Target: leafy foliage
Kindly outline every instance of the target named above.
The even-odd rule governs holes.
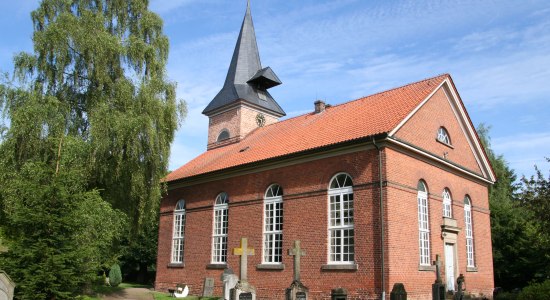
[[[108,255],[112,240],[118,238],[117,233],[124,227],[124,222],[111,222],[111,220],[124,220],[125,216],[113,208],[101,198],[97,190],[86,191],[83,187],[86,183],[82,163],[77,161],[69,162],[71,158],[67,155],[60,164],[67,166],[56,174],[54,165],[38,161],[27,161],[18,172],[11,172],[10,176],[2,181],[2,195],[8,206],[5,216],[4,233],[8,241],[9,251],[0,256],[0,263],[18,284],[17,293],[19,299],[69,299],[95,277],[97,271],[104,257]],[[78,148],[79,144],[67,139],[67,153],[74,152],[73,147]]]
[[[533,206],[529,209],[526,205],[521,205],[520,199],[524,198],[521,187],[517,182],[515,173],[509,167],[503,156],[497,156],[490,147],[489,128],[481,124],[477,129],[497,177],[497,181],[489,190],[489,195],[491,215],[491,224],[495,281],[495,285],[502,287],[506,290],[525,287],[531,280],[544,278],[546,271],[550,266],[547,259],[543,253],[547,253],[549,243],[541,243],[540,237],[537,233],[537,223],[533,219],[536,210],[542,208]]]
[[[549,298],[550,292],[550,280],[547,280],[541,283],[533,283],[528,286],[529,287],[524,288],[518,296],[517,300],[546,300]]]
[[[157,213],[150,217],[150,221],[142,226],[142,229],[135,238],[128,234],[121,242],[121,254],[120,261],[124,275],[124,280],[126,281],[137,282],[145,284],[151,283],[154,279],[154,274],[150,274],[149,270],[155,270],[157,254],[158,228],[158,209]]]
[[[146,215],[156,210],[161,191],[157,183],[165,174],[169,156],[169,147],[178,123],[178,117],[185,116],[185,104],[175,100],[175,85],[165,79],[165,66],[168,54],[168,39],[162,32],[162,20],[147,9],[147,0],[75,0],[71,1],[45,0],[32,15],[35,30],[33,36],[34,54],[20,53],[15,58],[15,69],[19,79],[31,82],[31,89],[59,103],[59,123],[65,134],[78,137],[88,144],[87,159],[91,176],[89,186],[98,188],[102,197],[115,207],[126,212],[133,224],[140,225]],[[11,102],[7,110],[15,109]]]
[[[122,275],[120,267],[118,264],[114,264],[110,269],[109,274],[109,282],[111,286],[116,287],[122,282]]]
[[[157,213],[162,187],[159,180],[166,174],[170,145],[179,122],[185,115],[185,103],[175,99],[175,85],[166,79],[165,66],[168,54],[168,40],[162,32],[162,20],[148,9],[148,0],[43,0],[32,14],[34,53],[19,53],[15,58],[16,82],[11,82],[4,77],[0,78],[0,195],[0,237],[9,250],[0,257],[1,264],[18,284],[17,292],[19,299],[70,299],[91,282],[99,269],[115,262],[120,254],[113,246],[121,244],[121,234],[127,233],[126,240],[138,236]]]

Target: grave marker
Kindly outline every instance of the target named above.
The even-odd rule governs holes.
[[[0,270],[0,300],[12,300],[14,295],[14,292],[15,284],[11,279],[4,271]]]
[[[205,297],[209,297],[213,296],[214,288],[214,278],[205,278],[204,283],[202,296]]]
[[[441,262],[439,258],[439,254],[436,254],[436,260],[432,263],[435,265],[436,271],[436,279],[434,283],[433,285],[432,283],[432,300],[444,300],[445,298],[445,285],[442,283],[441,276],[440,272]]]
[[[305,251],[301,249],[299,240],[294,240],[294,248],[288,250],[288,255],[293,256],[294,268],[294,277],[293,281],[290,286],[286,291],[286,300],[307,300],[308,296],[309,289],[302,284],[300,280],[300,260],[301,256],[305,256]]]
[[[256,290],[253,286],[248,283],[247,272],[247,257],[250,255],[254,255],[254,249],[248,246],[248,238],[241,238],[240,247],[233,249],[233,255],[240,255],[240,276],[239,281],[235,287],[231,291],[231,300],[256,300]]]

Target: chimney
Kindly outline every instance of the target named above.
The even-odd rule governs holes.
[[[324,111],[326,107],[326,106],[325,102],[321,100],[318,100],[314,102],[315,108],[315,113],[319,113]]]

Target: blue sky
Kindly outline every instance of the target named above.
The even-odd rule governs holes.
[[[297,1],[269,0],[251,0],[251,7],[263,67],[270,65],[284,83],[269,91],[290,117],[311,111],[315,99],[323,99],[333,105],[443,73],[451,74],[474,124],[484,123],[490,125],[493,149],[504,156],[516,173],[532,175],[536,163],[547,175],[550,166],[544,159],[550,155],[550,0],[499,1],[485,0],[430,1],[303,0]],[[187,101],[190,112],[172,146],[170,169],[174,169],[206,150],[208,119],[200,113],[222,86],[245,11],[246,0],[150,0],[151,8],[165,20],[165,32],[171,41],[168,77],[178,84],[178,97]],[[11,1],[0,1],[0,25],[3,30],[0,41],[0,70],[12,72],[12,54],[21,51],[32,51],[30,11],[37,6],[37,0]]]

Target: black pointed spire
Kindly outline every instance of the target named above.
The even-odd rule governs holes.
[[[241,99],[273,114],[278,117],[286,115],[282,109],[266,90],[282,83],[270,67],[262,68],[250,9],[250,1],[248,1],[245,15],[223,88],[219,92],[204,110],[203,114],[208,115]]]

